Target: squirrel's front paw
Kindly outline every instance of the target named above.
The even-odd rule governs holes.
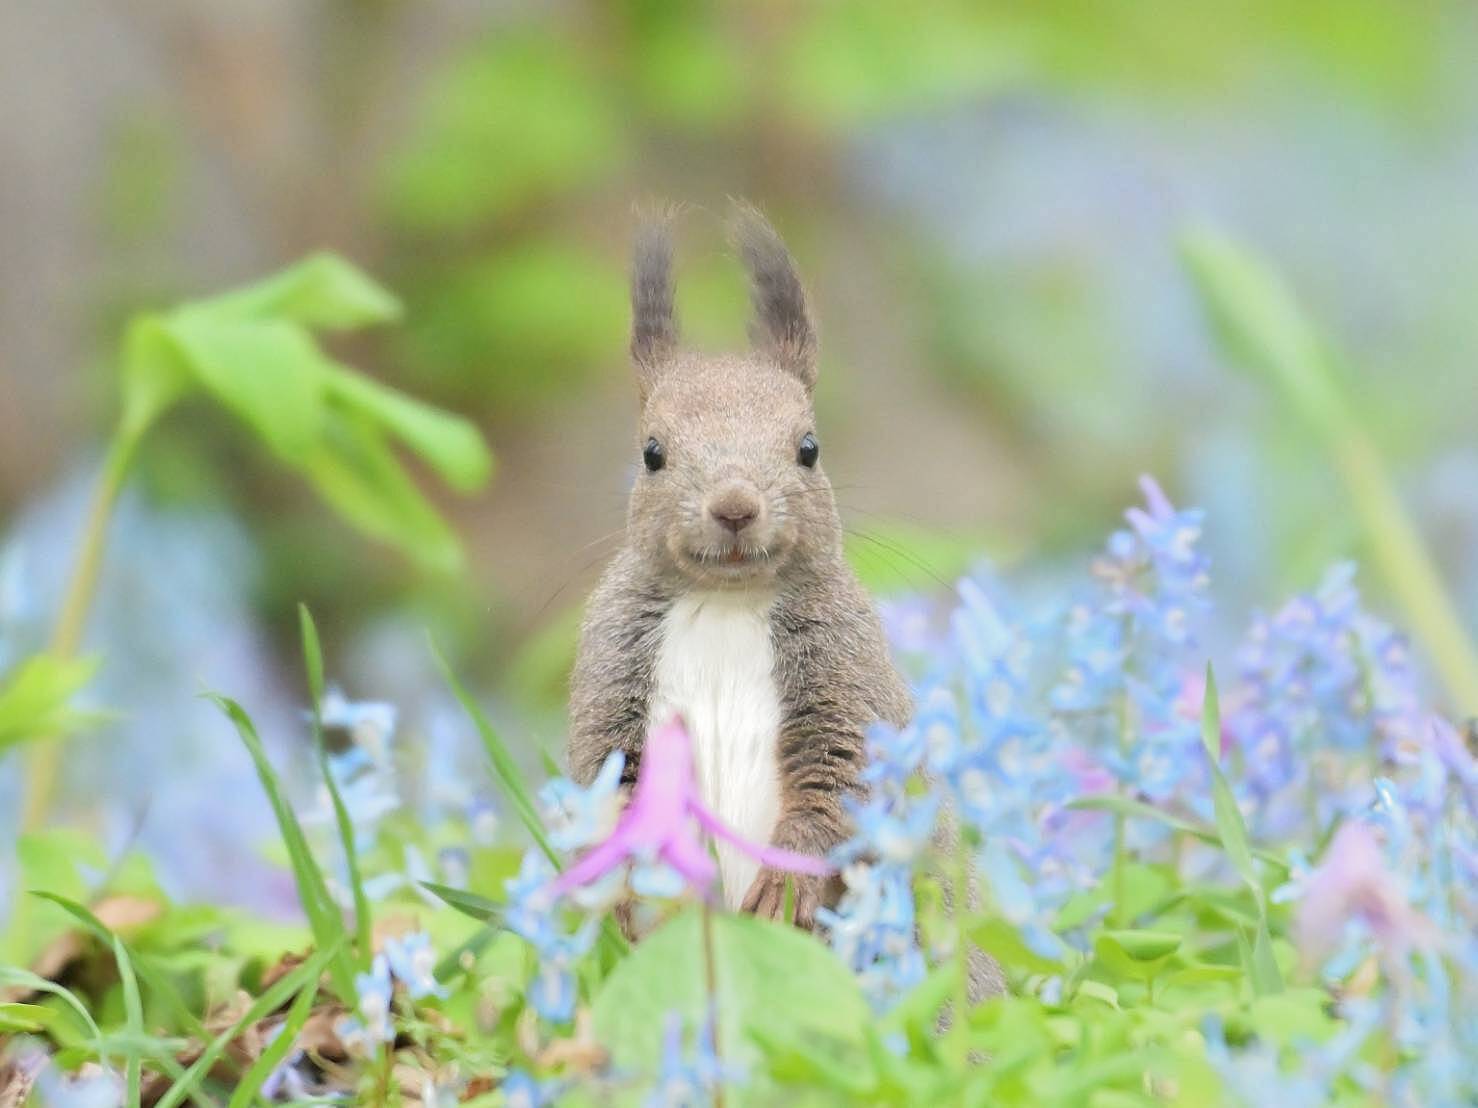
[[[762,867],[744,897],[741,909],[763,918],[780,920],[784,917],[787,882],[793,886],[793,902],[792,919],[796,926],[808,930],[814,929],[816,908],[820,905],[821,881],[815,877]]]

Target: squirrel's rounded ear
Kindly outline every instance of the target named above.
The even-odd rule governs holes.
[[[671,229],[674,213],[670,209],[655,216],[643,217],[637,229],[633,247],[631,279],[632,326],[630,350],[643,398],[649,393],[657,375],[677,345],[677,327],[672,276],[672,244]]]
[[[750,327],[750,338],[755,347],[771,355],[809,389],[813,387],[817,376],[818,339],[802,286],[789,253],[780,237],[757,209],[745,202],[732,201],[731,237],[750,276],[753,316]]]

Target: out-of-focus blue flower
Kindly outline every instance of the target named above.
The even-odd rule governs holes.
[[[826,929],[835,953],[858,974],[863,990],[876,1010],[885,1012],[926,975],[926,965],[916,937],[912,871],[907,865],[855,862],[845,867],[843,876],[847,891],[835,910],[818,909],[817,919]]]
[[[539,793],[550,840],[557,849],[568,852],[584,849],[607,838],[616,825],[622,807],[619,792],[622,772],[625,764],[624,753],[618,750],[607,757],[596,777],[589,787],[582,788],[566,778],[557,778],[547,783]]]
[[[53,1065],[48,1064],[38,1073],[32,1095],[38,1108],[120,1108],[125,1102],[125,1089],[123,1080],[114,1073],[91,1066],[85,1072],[74,1075],[63,1074]]]
[[[555,1104],[566,1088],[566,1083],[558,1081],[541,1081],[522,1069],[512,1069],[504,1077],[499,1087],[509,1108],[547,1108]]]
[[[716,1051],[714,1033],[715,1020],[710,1014],[695,1031],[691,1053],[684,1049],[684,1020],[674,1011],[666,1019],[661,1067],[656,1083],[646,1102],[649,1108],[696,1108],[713,1104],[723,1086],[743,1082],[744,1070],[723,1062]]]
[[[342,1020],[335,1029],[349,1050],[362,1055],[368,1055],[378,1050],[382,1044],[393,1042],[395,1035],[392,1013],[393,984],[388,959],[381,953],[374,958],[370,972],[356,975],[357,1015]]]
[[[376,765],[387,765],[391,759],[391,745],[398,715],[394,706],[385,702],[366,701],[358,702],[349,700],[337,687],[330,686],[325,692],[320,707],[320,717],[325,730],[341,730],[347,733],[353,747],[364,752]]]
[[[574,966],[593,945],[598,929],[597,918],[588,918],[572,932],[565,928],[561,911],[549,890],[555,874],[552,866],[536,849],[525,852],[519,875],[504,884],[509,898],[505,921],[508,927],[530,944],[538,958],[538,967],[528,992],[529,1002],[542,1018],[557,1023],[567,1023],[574,1016],[577,994]]]
[[[446,997],[447,991],[435,978],[436,955],[429,936],[424,932],[417,932],[402,937],[388,939],[384,945],[384,954],[392,974],[405,987],[411,999],[420,999],[427,996]]]

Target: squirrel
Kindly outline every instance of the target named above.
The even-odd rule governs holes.
[[[749,279],[753,311],[750,351],[703,356],[679,345],[672,274],[671,216],[647,222],[637,231],[632,260],[630,350],[641,405],[634,451],[641,459],[630,496],[625,541],[606,568],[587,605],[571,682],[569,765],[574,780],[588,785],[613,749],[624,752],[623,785],[634,783],[647,731],[681,713],[693,741],[699,788],[709,807],[753,841],[822,856],[850,836],[844,798],[862,791],[866,730],[877,721],[903,727],[913,711],[909,688],[892,663],[877,613],[843,556],[842,528],[833,492],[821,463],[813,400],[819,339],[801,282],[783,241],[757,209],[736,203],[730,228]],[[787,881],[794,881],[792,923],[810,930],[818,906],[836,903],[840,881],[774,872],[721,842],[716,849],[726,905],[777,920],[784,914]]]

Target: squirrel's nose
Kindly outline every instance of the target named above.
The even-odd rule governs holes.
[[[708,504],[709,515],[736,535],[755,520],[760,513],[761,505],[756,494],[743,486],[731,485],[714,496]]]

